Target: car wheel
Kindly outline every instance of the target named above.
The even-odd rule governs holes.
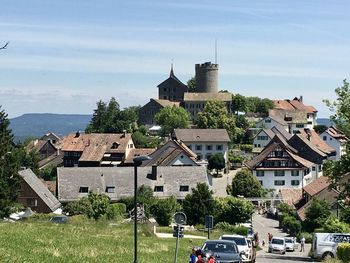
[[[334,257],[333,253],[329,252],[325,252],[322,256],[322,259],[325,260],[329,259],[334,258]]]
[[[271,249],[268,249],[268,253],[271,253]]]
[[[283,255],[287,253],[285,252],[284,250],[282,253]]]

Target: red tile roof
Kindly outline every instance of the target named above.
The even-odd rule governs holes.
[[[300,133],[300,135],[304,137],[304,138],[312,143],[321,151],[327,154],[329,154],[336,151],[336,150],[323,141],[317,133],[312,129],[299,129]]]
[[[287,188],[285,189],[281,189],[280,191],[283,201],[284,202],[293,207],[302,197],[302,189],[297,189]]]
[[[315,113],[318,111],[312,106],[308,106],[303,103],[300,99],[296,98],[292,99],[294,100],[287,100],[289,99],[283,100],[273,100],[273,102],[275,106],[275,108],[286,110],[291,110],[295,109],[302,110],[308,113]]]
[[[304,187],[303,189],[306,193],[312,197],[320,192],[329,186],[330,184],[328,180],[328,177],[324,176],[322,176],[317,179],[313,181]]]

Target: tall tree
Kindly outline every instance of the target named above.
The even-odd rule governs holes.
[[[215,201],[213,198],[213,192],[211,191],[206,183],[198,183],[196,188],[192,188],[192,194],[188,194],[185,198],[183,205],[183,210],[187,217],[187,223],[191,225],[202,224],[204,223],[205,215],[212,215],[215,210]]]
[[[305,227],[311,232],[315,231],[314,230],[314,229],[322,227],[324,223],[331,214],[330,205],[324,200],[322,200],[315,198],[311,201],[311,205],[306,209],[305,214],[306,217],[305,222]]]
[[[231,186],[228,188],[228,192],[232,195],[234,196],[255,197],[259,197],[263,196],[265,192],[261,185],[257,179],[258,178],[254,177],[250,170],[246,169],[243,169],[238,172],[237,173],[235,177],[233,178]]]
[[[195,77],[193,77],[187,81],[188,92],[196,92],[196,81]]]
[[[9,128],[9,123],[10,123],[4,110],[2,110],[0,105],[0,219],[7,216],[11,213],[17,197],[19,188],[19,177],[18,172],[20,164],[18,161],[17,156],[18,151],[13,145],[13,136],[11,131]]]
[[[190,124],[190,119],[191,119],[189,114],[185,109],[181,107],[172,106],[167,106],[158,112],[155,116],[156,123],[162,127],[162,134],[165,136],[169,135],[174,129],[181,128],[188,128]]]
[[[208,169],[211,170],[215,169],[217,174],[218,174],[218,171],[223,169],[224,167],[225,169],[225,161],[224,156],[220,153],[218,153],[211,156],[208,161]]]
[[[96,103],[97,107],[94,111],[93,116],[91,120],[86,129],[86,132],[89,133],[95,132],[100,133],[104,132],[104,127],[106,119],[106,103],[101,100]]]
[[[238,114],[238,112],[247,112],[247,102],[246,98],[243,95],[237,94],[233,95],[232,96],[232,104],[231,108],[234,113]]]

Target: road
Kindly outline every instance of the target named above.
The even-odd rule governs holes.
[[[276,263],[280,262],[287,263],[309,262],[313,262],[313,260],[307,256],[311,246],[308,244],[305,245],[305,252],[299,252],[299,250],[292,252],[288,252],[284,255],[276,254],[272,254],[267,252],[267,244],[257,254],[257,258],[256,263]],[[256,232],[258,232],[260,243],[260,245],[263,239],[267,242],[267,234],[270,233],[274,235],[272,236],[276,236],[283,237],[288,235],[282,232],[278,227],[278,221],[264,217],[266,216],[255,214],[253,217],[253,227]]]

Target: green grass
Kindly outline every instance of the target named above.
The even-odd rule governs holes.
[[[110,225],[106,222],[97,223],[89,221],[82,223],[73,222],[59,225],[45,222],[30,222],[0,223],[0,262],[19,262],[23,263],[28,262],[133,262],[133,224],[124,224]],[[152,233],[152,229],[146,225],[140,225],[139,230],[138,255],[140,263],[172,262],[174,258],[175,243],[175,239],[163,239],[155,237]],[[200,246],[203,240],[196,240],[180,239],[178,258],[178,262],[187,262],[190,251],[192,246]]]

